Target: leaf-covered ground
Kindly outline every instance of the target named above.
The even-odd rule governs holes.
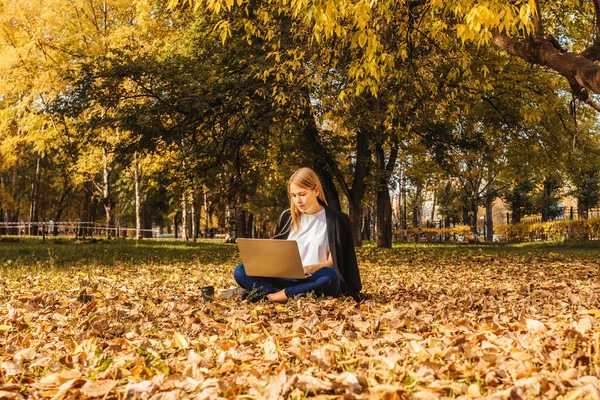
[[[600,300],[599,273],[600,249],[545,245],[513,246],[401,245],[389,251],[368,247],[357,251],[365,290],[372,298],[358,306],[352,299],[324,299],[304,298],[281,305],[221,300],[205,303],[198,288],[211,283],[219,291],[235,286],[230,275],[239,258],[235,246],[214,243],[132,242],[119,241],[92,243],[22,241],[0,243],[0,398],[51,398],[56,400],[80,398],[197,399],[229,398],[266,399],[292,398],[399,399],[475,398],[510,399],[541,398],[600,399]]]

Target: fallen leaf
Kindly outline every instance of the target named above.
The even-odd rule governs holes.
[[[8,376],[15,376],[20,375],[26,371],[18,364],[12,361],[5,361],[0,365],[0,369],[4,370],[4,373]]]
[[[177,332],[176,331],[173,335],[172,344],[173,347],[179,349],[188,349],[189,345],[187,339],[181,334]]]
[[[89,397],[102,397],[108,394],[112,390],[114,389],[118,382],[119,381],[113,380],[104,380],[100,381],[88,381],[79,389],[83,394]]]

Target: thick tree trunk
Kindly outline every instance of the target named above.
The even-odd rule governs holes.
[[[318,140],[318,129],[309,103],[305,110],[304,116],[303,136],[309,143],[313,151],[314,157],[313,166],[315,173],[319,176],[328,205],[336,210],[341,211],[341,207],[340,203],[339,194],[334,182],[334,179],[328,168],[328,156],[321,145]]]
[[[393,236],[392,218],[393,214],[391,199],[389,189],[390,179],[395,167],[398,154],[398,140],[396,136],[392,142],[389,157],[386,163],[384,148],[380,142],[376,146],[376,154],[379,179],[377,193],[377,237],[378,247],[387,248],[391,248]]]
[[[236,219],[237,217],[236,224],[236,237],[239,238],[244,238],[248,237],[247,235],[246,226],[247,222],[246,220],[247,214],[246,210],[241,209],[237,211]]]
[[[362,203],[366,189],[365,180],[368,174],[370,154],[369,147],[369,133],[363,130],[357,131],[356,162],[354,170],[354,177],[352,187],[348,192],[349,196],[350,216],[355,247],[362,247],[362,228],[361,224],[362,218]]]
[[[319,134],[310,105],[310,95],[305,88],[304,93],[305,108],[303,118],[305,122],[303,133],[308,141],[315,156],[320,158],[321,165],[326,166],[324,170],[337,180],[338,185],[340,186],[349,203],[349,216],[351,223],[351,227],[355,246],[359,247],[362,246],[362,231],[361,227],[362,213],[362,201],[365,191],[365,179],[368,174],[370,157],[369,142],[369,135],[373,136],[373,132],[367,132],[365,128],[358,129],[357,133],[356,150],[356,162],[354,170],[354,176],[351,189],[346,182],[344,175],[340,169],[334,157],[330,155],[326,149],[319,140]],[[328,184],[327,179],[324,179],[326,188],[330,186],[331,191],[336,186]],[[332,207],[337,207],[333,200],[328,199],[331,203]],[[336,195],[331,195],[334,199]],[[330,190],[324,188],[325,191]]]
[[[391,221],[392,217],[392,209],[389,191],[386,186],[383,190],[381,187],[377,194],[377,246],[381,248],[392,248],[392,225]]]
[[[521,222],[521,209],[522,205],[520,197],[516,197],[511,203],[511,223],[513,224],[517,224]]]
[[[320,161],[318,155],[314,162],[313,166],[315,171],[320,179],[328,206],[341,212],[341,207],[340,203],[339,194],[333,179],[331,175],[328,171],[325,165]]]
[[[542,222],[547,222],[550,218],[551,197],[552,187],[552,181],[550,177],[544,180],[543,190],[542,207]]]
[[[246,232],[248,235],[247,237],[255,238],[256,237],[254,221],[255,221],[255,217],[252,213],[248,212],[247,211],[246,228]]]
[[[140,183],[141,173],[139,163],[139,156],[138,152],[134,152],[134,174],[135,196],[135,210],[136,230],[135,239],[139,241],[143,237],[141,229],[142,229],[142,201],[141,196]]]
[[[586,201],[582,199],[577,199],[577,211],[579,219],[588,219],[589,217],[589,203]]]

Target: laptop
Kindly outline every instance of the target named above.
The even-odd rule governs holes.
[[[293,240],[265,239],[250,239],[238,238],[237,242],[245,271],[248,276],[287,278],[304,279],[305,277],[297,242]]]

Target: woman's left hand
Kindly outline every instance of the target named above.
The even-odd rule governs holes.
[[[316,272],[320,267],[318,264],[312,264],[314,265],[309,265],[303,266],[304,271],[305,275],[310,275]]]

